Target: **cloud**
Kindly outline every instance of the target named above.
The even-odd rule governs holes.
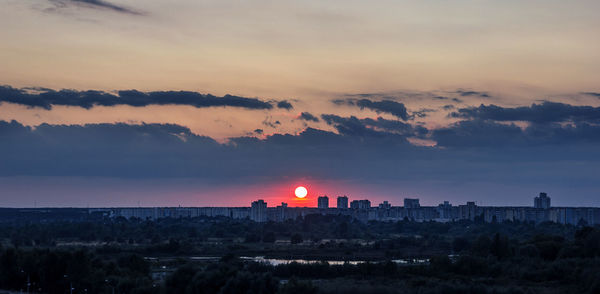
[[[271,115],[269,115],[265,117],[265,118],[262,122],[263,125],[269,127],[273,128],[277,128],[282,123],[278,120],[274,121],[274,122],[272,121],[273,119]]]
[[[433,112],[437,112],[435,111],[437,110],[424,108],[417,111],[415,111],[409,116],[413,119],[417,117],[419,118],[423,118],[427,116],[427,113]]]
[[[53,175],[58,176],[159,177],[194,177],[213,178],[226,181],[231,177],[272,176],[290,175],[290,166],[294,166],[294,171],[318,174],[324,172],[318,168],[327,160],[333,157],[350,159],[352,154],[371,158],[370,152],[380,143],[375,141],[365,142],[360,138],[309,128],[297,135],[283,134],[270,135],[263,139],[252,137],[233,137],[227,144],[220,144],[210,138],[193,134],[187,127],[169,124],[146,124],[138,125],[120,124],[53,125],[43,124],[34,128],[25,126],[15,121],[10,122],[0,121],[0,176],[26,175],[33,176]],[[389,143],[406,143],[393,137],[385,140]]]
[[[58,7],[65,7],[71,5],[76,5],[83,6],[94,9],[101,9],[108,10],[120,13],[135,15],[142,15],[142,13],[133,9],[129,8],[106,1],[100,0],[49,0],[53,3]]]
[[[593,139],[598,127],[580,125],[572,128],[559,128],[555,126],[541,130],[535,129],[524,131],[515,126],[483,121],[466,121],[442,130],[432,130],[432,138],[438,139],[438,147],[415,146],[407,142],[407,136],[413,136],[415,127],[400,121],[381,119],[359,119],[354,117],[324,116],[340,133],[308,128],[297,134],[274,134],[261,137],[235,137],[224,143],[192,133],[187,127],[169,124],[143,124],[139,125],[119,124],[55,125],[44,124],[34,127],[25,126],[15,121],[10,122],[0,121],[0,177],[25,176],[77,177],[86,178],[104,177],[128,179],[150,179],[154,180],[184,178],[226,185],[239,184],[281,185],[297,179],[326,181],[337,180],[356,185],[386,186],[393,191],[430,191],[446,198],[453,189],[465,184],[489,188],[489,182],[535,191],[540,188],[566,181],[570,186],[587,187],[587,191],[597,191],[600,187],[600,140]]]
[[[348,117],[343,117],[331,114],[325,114],[321,116],[326,123],[335,127],[338,132],[343,135],[354,136],[371,136],[375,137],[398,136],[418,136],[426,134],[428,130],[420,126],[415,126],[396,120],[389,120],[379,117],[375,120],[370,118],[359,119],[354,116]]]
[[[353,116],[346,118],[335,115],[322,115],[323,120],[328,124],[334,126],[341,135],[352,136],[382,137],[386,135],[385,133],[376,130],[372,128],[368,128],[364,123],[357,118]]]
[[[404,104],[395,101],[389,100],[374,101],[369,99],[337,99],[331,101],[335,104],[341,105],[343,104],[347,105],[356,106],[362,109],[366,108],[377,112],[378,113],[388,113],[393,115],[406,121],[409,117],[407,110]]]
[[[57,91],[49,89],[37,88],[36,89],[26,88],[19,89],[8,86],[0,86],[0,102],[8,102],[33,107],[40,107],[49,110],[55,105],[81,107],[87,109],[97,106],[110,106],[125,105],[137,107],[141,107],[151,105],[186,105],[193,106],[198,108],[220,106],[238,107],[250,109],[272,109],[273,107],[270,103],[254,98],[249,98],[227,95],[221,97],[217,97],[210,94],[201,94],[196,92],[184,91],[165,91],[143,92],[135,90],[126,90],[118,91],[117,95],[105,92],[92,90],[83,91],[71,90],[61,90]]]
[[[523,133],[521,129],[515,125],[505,125],[487,121],[479,120],[471,121],[460,121],[448,127],[434,130],[433,129],[431,138],[436,141],[438,146],[447,147],[473,147],[492,146],[499,147],[514,144],[523,139],[522,137]]]
[[[376,101],[372,101],[367,99],[363,99],[356,101],[356,105],[361,108],[367,108],[373,110],[377,112],[389,113],[404,120],[408,120],[408,114],[406,108],[403,103],[401,103],[389,100]]]
[[[315,116],[308,112],[302,112],[299,117],[299,119],[300,119],[308,121],[319,122],[319,119]]]
[[[567,104],[552,102],[544,102],[540,104],[534,104],[527,106],[511,108],[507,108],[495,105],[481,105],[477,107],[462,108],[457,111],[450,114],[450,116],[456,118],[477,119],[501,121],[524,121],[538,123],[577,121],[600,122],[600,107],[584,106],[575,106]]]
[[[293,105],[287,101],[286,100],[282,100],[277,103],[277,107],[280,108],[284,109],[289,110],[293,109]]]
[[[586,123],[582,122],[564,125],[557,123],[532,124],[526,128],[522,128],[514,124],[508,124],[500,123],[489,120],[483,120],[478,119],[457,122],[447,127],[434,130],[431,133],[431,138],[437,142],[438,146],[445,147],[455,147],[466,148],[481,147],[490,148],[498,150],[507,150],[511,148],[548,146],[559,145],[596,144],[600,142],[600,125]],[[558,157],[563,155],[556,154]]]
[[[10,122],[0,121],[0,137],[3,142],[0,146],[0,155],[3,165],[0,169],[0,175],[61,175],[143,177],[161,174],[173,176],[184,175],[188,165],[185,158],[203,153],[217,156],[220,145],[213,139],[193,134],[187,127],[171,124],[149,124],[133,125],[120,123],[112,124],[56,125],[42,124],[34,128],[24,126],[14,121]],[[169,170],[165,174],[153,168]]]
[[[599,98],[600,98],[600,93],[596,92],[582,92],[581,94],[592,96]]]
[[[450,100],[457,103],[461,103],[464,101],[458,98],[450,98],[443,96],[433,96],[432,98],[435,100]],[[466,96],[468,96],[467,94]]]
[[[464,90],[460,89],[455,92],[461,96],[466,97],[474,96],[484,98],[489,98],[492,96],[486,92],[475,91],[469,90]]]

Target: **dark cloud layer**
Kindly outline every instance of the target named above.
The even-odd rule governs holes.
[[[56,91],[49,89],[31,89],[29,88],[19,89],[8,86],[0,86],[0,102],[7,102],[24,105],[31,107],[40,107],[48,110],[57,105],[66,106],[73,106],[89,109],[95,106],[110,106],[125,105],[137,107],[141,107],[151,105],[187,105],[200,108],[204,107],[223,106],[238,107],[252,109],[270,109],[274,107],[269,103],[255,98],[248,98],[229,95],[218,97],[208,94],[201,94],[196,92],[182,91],[166,91],[144,92],[133,90],[126,90],[118,91],[118,95],[100,91],[89,90],[85,91],[67,90]]]
[[[343,104],[356,106],[362,109],[366,108],[377,112],[378,113],[388,113],[393,115],[404,120],[408,120],[409,116],[408,112],[404,104],[396,101],[388,100],[375,101],[368,99],[338,99],[331,102],[338,104]]]
[[[234,138],[223,144],[212,139],[194,134],[186,127],[168,124],[132,124],[40,125],[35,128],[24,126],[17,122],[0,121],[0,177],[23,176],[104,177],[130,179],[153,179],[188,178],[226,185],[243,184],[279,185],[293,179],[341,180],[345,183],[377,183],[400,193],[397,197],[409,196],[403,193],[405,186],[417,183],[422,187],[439,188],[436,183],[448,183],[446,187],[478,183],[484,188],[488,182],[500,183],[505,186],[524,187],[531,192],[559,183],[584,187],[588,191],[597,191],[600,187],[600,142],[597,128],[581,125],[577,127],[521,130],[517,127],[485,121],[467,121],[442,129],[428,131],[440,144],[436,147],[413,146],[406,139],[415,136],[417,127],[399,121],[323,115],[323,120],[334,126],[338,133],[308,128],[298,134],[273,134],[258,138],[251,136]],[[572,138],[562,142],[557,138]],[[441,196],[446,195],[445,191],[439,190]]]
[[[457,122],[449,127],[433,130],[431,138],[437,142],[438,146],[447,147],[464,147],[468,148],[477,147],[493,148],[499,150],[503,148],[538,147],[552,145],[563,145],[596,144],[600,143],[600,125],[585,123],[581,122],[567,125],[562,125],[558,123],[530,124],[530,126],[523,128],[513,124],[503,124],[488,120],[482,120],[476,119]]]
[[[297,135],[274,134],[262,139],[251,137],[232,138],[229,143],[220,144],[211,138],[195,135],[186,127],[167,124],[147,124],[139,125],[117,124],[57,125],[42,124],[34,128],[24,126],[17,122],[0,122],[0,176],[27,175],[137,177],[202,177],[225,181],[233,177],[272,176],[306,173],[325,175],[333,171],[323,163],[336,158],[342,163],[355,154],[368,159],[380,154],[369,155],[370,151],[379,145],[379,141],[364,141],[360,136],[348,136],[309,128]],[[390,147],[396,146],[411,147],[405,141],[396,136],[390,136],[386,141]]]
[[[572,121],[579,122],[585,121],[588,122],[600,122],[600,107],[584,106],[575,106],[567,104],[552,102],[544,102],[540,104],[533,104],[529,106],[509,108],[493,105],[481,105],[478,107],[462,108],[450,115],[456,118],[477,119],[501,121],[525,121],[537,123],[560,122]]]
[[[125,124],[51,125],[43,124],[33,129],[15,122],[0,122],[0,176],[92,176],[134,178],[155,178],[192,177],[225,183],[260,178],[276,181],[289,177],[313,177],[322,179],[413,181],[486,181],[490,180],[555,182],[565,176],[598,181],[600,155],[599,140],[583,140],[598,130],[582,128],[553,129],[551,136],[580,138],[567,144],[545,139],[534,130],[521,131],[516,127],[484,122],[468,121],[443,130],[433,130],[432,137],[438,140],[439,147],[418,147],[407,142],[407,136],[414,136],[415,128],[398,121],[363,119],[325,115],[322,119],[335,126],[339,133],[309,128],[298,134],[273,134],[261,139],[253,137],[232,138],[228,143],[221,144],[210,138],[196,135],[187,128],[178,125],[162,124],[129,125]],[[537,138],[542,138],[534,145],[529,145]]]

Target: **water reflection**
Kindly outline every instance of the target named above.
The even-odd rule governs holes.
[[[326,262],[330,265],[339,265],[348,264],[355,265],[368,262],[375,263],[384,262],[382,261],[353,260],[352,261],[332,260],[317,260],[295,259],[286,259],[266,258],[262,256],[255,257],[239,257],[243,260],[267,263],[274,266],[278,265],[291,263],[294,262],[302,264],[312,264],[317,263]],[[425,264],[429,263],[429,259],[396,259],[391,261],[398,264],[408,265]]]
[[[247,257],[249,256],[243,256],[239,259],[246,261],[249,261],[265,263],[275,266],[279,265],[292,263],[294,262],[302,264],[314,264],[324,262],[328,263],[330,265],[342,265],[347,264],[356,265],[368,262],[372,263],[376,263],[385,262],[384,260],[375,261],[359,260],[316,260],[285,258],[266,258],[263,256]],[[397,264],[404,265],[415,265],[428,264],[430,259],[424,258],[411,258],[409,259],[395,259],[391,261]],[[217,261],[222,257],[211,257],[195,256],[193,257],[188,258],[195,261]],[[156,258],[146,257],[146,259],[158,259]]]

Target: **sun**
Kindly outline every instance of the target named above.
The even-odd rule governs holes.
[[[295,189],[295,196],[299,198],[302,198],[306,197],[308,192],[306,188],[302,186],[300,186]]]

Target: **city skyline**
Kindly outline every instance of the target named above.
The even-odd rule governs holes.
[[[463,204],[454,205],[448,201],[432,206],[421,205],[419,198],[403,198],[404,206],[395,206],[387,201],[373,205],[369,199],[352,200],[348,206],[348,196],[337,196],[337,205],[329,206],[329,198],[325,196],[318,196],[318,206],[291,207],[285,202],[269,207],[267,202],[262,199],[252,201],[250,206],[234,207],[125,207],[103,208],[90,208],[79,213],[113,218],[122,217],[126,219],[155,220],[163,218],[172,218],[176,219],[204,217],[215,218],[227,218],[252,221],[257,223],[293,221],[318,215],[325,216],[349,217],[360,222],[376,221],[391,222],[407,221],[418,222],[446,222],[467,221],[479,223],[523,223],[538,224],[548,222],[571,225],[600,225],[600,207],[559,207],[551,205],[551,198],[545,192],[541,192],[533,200],[532,206],[484,206],[478,205],[473,201],[469,201]],[[41,215],[50,214],[52,210],[37,212]]]
[[[400,195],[393,193],[387,193],[377,194],[362,187],[364,193],[341,193],[337,192],[329,186],[320,186],[328,188],[329,192],[324,192],[325,189],[309,189],[305,197],[299,198],[294,195],[294,191],[298,186],[285,186],[281,185],[268,189],[269,193],[250,195],[231,188],[220,190],[212,196],[216,198],[209,202],[204,202],[198,199],[198,193],[190,190],[189,185],[202,190],[205,186],[201,183],[195,183],[191,180],[178,180],[178,184],[173,186],[184,186],[183,190],[170,190],[172,186],[155,186],[151,194],[141,198],[122,198],[144,192],[154,183],[140,179],[138,185],[133,185],[128,181],[121,182],[108,179],[93,179],[101,183],[108,182],[113,197],[106,197],[104,190],[96,188],[92,191],[76,189],[72,190],[71,185],[65,190],[65,183],[57,183],[55,178],[43,179],[39,184],[50,186],[41,194],[38,187],[30,189],[23,187],[19,177],[10,177],[13,181],[17,182],[18,190],[9,189],[11,183],[6,182],[2,183],[4,197],[9,198],[0,207],[28,208],[35,207],[162,207],[186,206],[191,207],[212,207],[243,206],[253,199],[263,199],[270,203],[277,203],[286,202],[292,207],[318,207],[318,197],[323,196],[331,197],[346,196],[350,199],[348,203],[353,199],[371,199],[375,202],[389,201],[393,205],[399,206],[405,198],[416,198],[421,200],[424,205],[434,206],[445,201],[460,203],[475,201],[478,205],[497,206],[529,206],[532,195],[537,195],[538,191],[528,191],[515,197],[516,201],[507,201],[506,198],[484,199],[467,195],[461,195],[454,197],[443,194],[424,195],[426,193],[415,193]],[[570,207],[600,207],[600,202],[595,198],[583,202],[573,201],[571,194],[552,193],[554,202],[557,206]],[[73,199],[66,203],[53,201],[51,197],[57,194]],[[78,198],[80,194],[95,195],[100,198],[84,199]],[[114,193],[115,186],[123,188]],[[142,188],[137,187],[140,183],[144,184]],[[358,188],[353,190],[362,190]]]
[[[283,205],[293,208],[330,208],[345,209],[354,208],[363,207],[375,208],[382,205],[386,207],[402,207],[406,208],[423,207],[433,207],[456,203],[474,203],[475,205],[489,207],[522,207],[547,208],[551,207],[550,196],[545,192],[539,192],[538,194],[528,198],[530,203],[508,203],[504,202],[488,203],[472,199],[461,202],[442,197],[440,201],[421,198],[416,195],[408,196],[399,196],[394,198],[357,196],[353,197],[346,194],[337,194],[337,196],[332,196],[324,194],[316,194],[307,190],[305,196],[300,197],[297,193],[298,188],[304,188],[302,185],[291,189],[290,195],[283,197],[255,197],[255,199],[247,203],[236,203],[229,205],[224,204],[206,205],[191,205],[187,204],[163,205],[150,205],[140,202],[129,205],[108,205],[60,206],[45,205],[35,202],[29,206],[2,206],[1,208],[59,208],[63,207],[82,208],[117,208],[121,207],[125,208],[134,207],[146,208],[165,207],[204,207],[208,208],[212,207],[216,208],[223,207],[250,207],[249,203],[253,203],[257,201],[263,201],[264,205],[271,203],[271,208]],[[552,207],[588,207],[600,208],[600,206],[586,205],[564,205],[560,202],[552,202]]]

